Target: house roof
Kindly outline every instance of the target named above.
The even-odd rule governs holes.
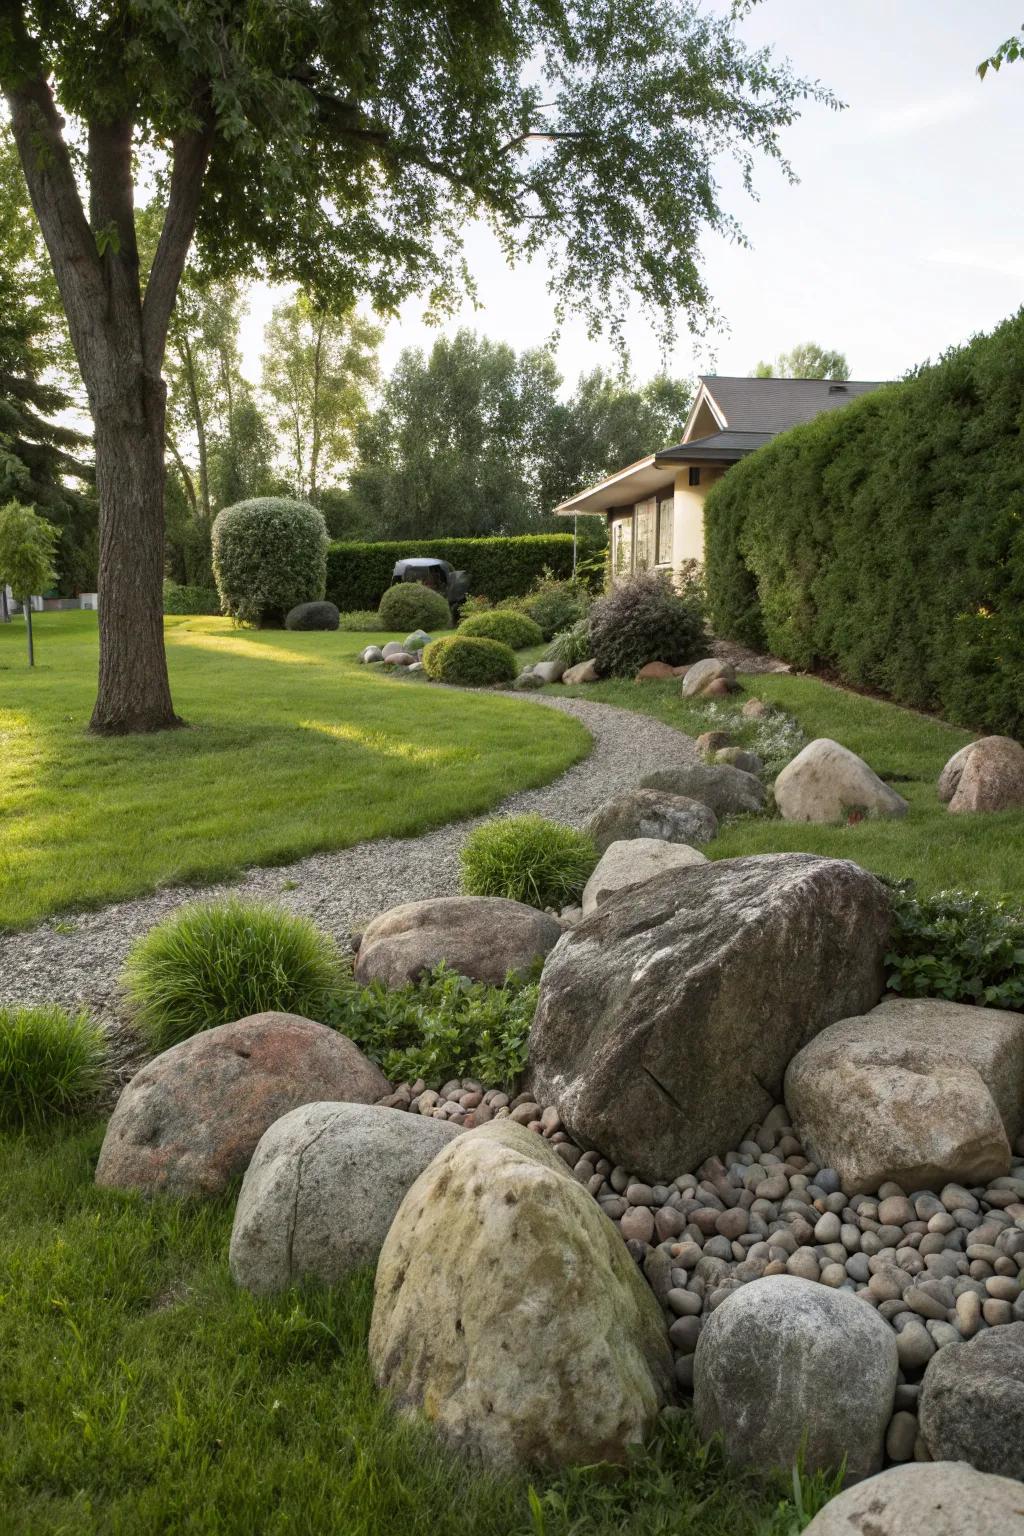
[[[770,441],[774,434],[770,432],[724,430],[699,438],[692,438],[670,448],[658,451],[655,456],[657,465],[699,462],[734,462]]]
[[[743,377],[710,375],[702,377],[690,420],[705,393],[724,427],[738,430],[775,433],[811,420],[823,411],[841,407],[858,396],[871,392],[880,387],[880,382]]]

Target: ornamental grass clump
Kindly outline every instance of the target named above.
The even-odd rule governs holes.
[[[38,1129],[58,1119],[74,1116],[93,1106],[110,1081],[108,1049],[104,1031],[84,1011],[73,1015],[57,1007],[0,1007],[0,1127],[16,1131]]]
[[[584,887],[600,857],[589,835],[533,814],[492,820],[471,833],[461,853],[461,884],[467,895],[506,897],[543,910],[558,910],[580,901]]]
[[[447,601],[440,593],[419,582],[396,583],[385,591],[380,601],[378,612],[382,628],[387,631],[404,632],[420,629],[430,632],[451,627],[451,612]]]
[[[306,919],[267,905],[233,898],[222,902],[191,904],[153,928],[130,952],[122,979],[139,1027],[151,1048],[160,1052],[200,1032],[263,1011],[285,1011],[319,1021],[335,998],[342,973],[341,955],[335,942]]]
[[[459,627],[459,635],[491,639],[517,650],[542,644],[544,637],[540,627],[526,614],[506,609],[496,609],[473,615],[463,620]]]
[[[466,636],[460,633],[431,642],[423,649],[422,656],[424,670],[432,680],[463,687],[484,686],[510,682],[515,678],[517,670],[516,654],[509,646],[493,640]]]

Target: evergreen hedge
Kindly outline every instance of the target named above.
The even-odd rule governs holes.
[[[509,537],[368,543],[357,542],[333,543],[328,550],[326,596],[342,611],[377,608],[384,591],[390,586],[395,562],[403,558],[427,557],[446,560],[455,568],[469,571],[471,594],[488,598],[492,603],[527,593],[546,568],[562,579],[572,574],[572,534],[546,534]]]
[[[1024,734],[1024,316],[1023,309],[988,336],[977,337],[906,379],[785,433],[733,468],[710,492],[705,509],[707,586],[714,632],[768,649],[801,668],[829,668],[854,685],[881,690],[905,705],[939,711],[953,721],[993,732]]]

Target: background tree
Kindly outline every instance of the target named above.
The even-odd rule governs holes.
[[[849,379],[850,371],[845,355],[837,351],[825,349],[813,341],[795,345],[791,351],[779,355],[774,363],[762,361],[756,364],[752,377],[772,377],[796,379],[827,379],[840,381]]]
[[[462,242],[467,220],[485,215],[511,257],[542,258],[560,314],[570,305],[593,327],[621,325],[631,295],[667,319],[680,311],[700,330],[713,308],[696,256],[704,232],[735,233],[735,220],[720,207],[718,161],[731,154],[748,185],[758,152],[783,164],[778,136],[807,98],[834,99],[736,38],[733,21],[671,0],[295,0],[251,0],[242,8],[216,0],[7,0],[0,17],[0,76],[29,190],[51,256],[94,420],[100,517],[100,664],[94,730],[148,730],[176,725],[164,656],[162,616],[165,387],[161,376],[170,317],[193,235],[212,277],[261,272],[274,281],[296,280],[319,301],[344,310],[363,296],[382,314],[417,292],[442,311],[465,286]],[[133,177],[141,144],[156,155],[166,213],[151,268],[140,275]]]
[[[339,312],[313,302],[301,292],[275,307],[265,332],[262,385],[280,441],[286,446],[287,474],[295,496],[316,504],[325,480],[351,460],[356,429],[367,415],[367,389],[378,382],[377,350],[384,332],[351,309]]]
[[[57,579],[53,563],[54,548],[59,538],[58,529],[20,502],[11,501],[0,509],[0,586],[9,585],[14,596],[22,605],[26,623],[29,666],[34,666],[31,596],[44,593]]]

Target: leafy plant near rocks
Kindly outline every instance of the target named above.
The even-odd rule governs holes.
[[[549,572],[538,579],[533,591],[523,601],[523,611],[539,625],[545,641],[551,641],[555,635],[569,628],[586,616],[590,606],[590,595],[580,581],[560,581]]]
[[[419,628],[429,631],[450,628],[451,615],[447,601],[441,594],[418,582],[396,583],[388,588],[381,598],[378,611],[381,625],[385,630],[410,631]]]
[[[667,578],[655,572],[643,572],[613,587],[593,604],[589,618],[591,651],[603,676],[620,677],[632,675],[648,662],[658,659],[676,666],[695,659],[706,649],[703,612],[695,594],[679,595]]]
[[[511,976],[500,988],[468,980],[440,964],[417,984],[390,990],[378,982],[362,988],[352,981],[344,987],[322,1017],[362,1048],[393,1082],[422,1080],[438,1088],[447,1078],[473,1076],[488,1086],[510,1086],[526,1066],[528,1036],[536,1005],[537,980]]]
[[[464,636],[480,637],[497,641],[516,650],[538,645],[543,641],[544,637],[538,624],[526,614],[504,609],[495,609],[488,612],[475,614],[464,620],[459,627],[459,633]]]
[[[431,642],[422,652],[423,666],[429,677],[434,680],[458,686],[483,686],[512,681],[516,675],[517,664],[514,652],[509,646],[494,640],[457,634]]]
[[[224,611],[243,624],[279,624],[296,605],[324,598],[328,538],[323,514],[309,504],[284,498],[265,497],[243,501],[222,510],[214,522],[212,539],[214,572]]]
[[[9,1130],[37,1129],[57,1119],[77,1114],[92,1106],[108,1081],[108,1053],[105,1033],[84,1011],[72,1016],[58,1006],[0,1008],[0,1127]]]
[[[570,628],[562,631],[554,636],[544,653],[544,659],[562,662],[567,667],[577,665],[591,658],[589,619],[581,618]]]
[[[336,996],[343,972],[340,953],[334,941],[306,919],[267,905],[232,898],[225,901],[190,904],[150,930],[130,951],[122,979],[140,1028],[151,1048],[160,1052],[199,1032],[263,1011],[289,1011],[313,1019],[320,1018]]]
[[[586,834],[533,814],[492,820],[475,830],[466,841],[460,858],[462,890],[471,895],[506,897],[544,910],[552,908],[559,910],[580,900],[584,886],[599,860],[593,840]]]
[[[932,897],[919,897],[909,882],[895,886],[891,948],[886,957],[889,989],[910,997],[933,997],[1024,1012],[1024,906],[1007,901],[992,901],[975,892],[943,891]]]

